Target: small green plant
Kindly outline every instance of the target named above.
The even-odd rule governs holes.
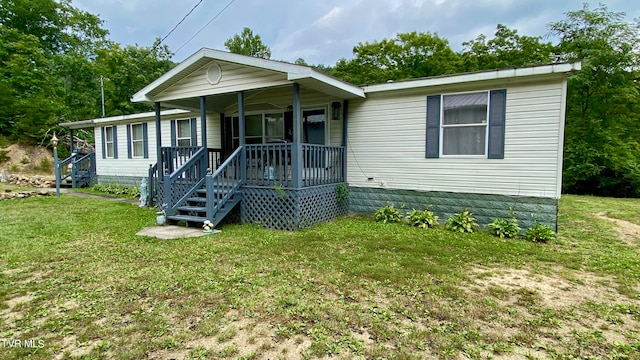
[[[524,235],[525,238],[533,242],[542,242],[546,243],[547,242],[555,239],[555,233],[550,226],[538,223],[537,220],[535,220],[533,226],[527,229]]]
[[[100,184],[96,184],[91,188],[95,191],[115,195],[126,196],[136,198],[140,196],[140,191],[138,187],[132,187],[119,185],[107,184],[109,185]]]
[[[39,165],[34,166],[34,170],[44,172],[48,172],[53,170],[51,162],[46,158],[42,158],[39,164]]]
[[[8,152],[9,154],[10,150],[0,150],[0,164],[8,161],[9,159]]]
[[[20,161],[21,164],[26,165],[26,164],[30,163],[30,159],[28,157],[24,156]]]
[[[424,229],[431,228],[435,227],[435,226],[439,225],[438,220],[439,217],[433,214],[433,212],[428,210],[421,211],[414,209],[406,215],[406,219],[410,225],[419,227]]]
[[[463,212],[454,214],[454,215],[448,218],[445,224],[445,228],[452,231],[464,233],[473,233],[478,227],[476,220],[471,212],[467,208]]]
[[[11,172],[15,172],[14,173],[19,171],[19,168],[16,164],[12,164],[9,169]]]
[[[509,215],[507,219],[494,219],[492,223],[488,225],[489,231],[492,235],[502,238],[511,238],[515,237],[519,234],[520,230],[518,223],[518,219],[514,215],[513,209],[511,209]]]
[[[375,214],[375,219],[377,222],[390,223],[396,223],[401,222],[403,218],[400,209],[395,208],[393,204],[389,204],[386,206],[378,209]]]
[[[286,195],[281,185],[277,183],[274,184],[274,189],[276,192],[280,200],[285,201],[286,199]]]
[[[341,183],[336,186],[335,190],[336,198],[338,205],[340,205],[348,199],[350,195],[349,189],[345,183]]]

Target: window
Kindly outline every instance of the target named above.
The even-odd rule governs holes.
[[[504,158],[504,133],[506,98],[506,90],[493,90],[468,93],[427,96],[426,152],[426,158],[437,158],[441,156],[470,156],[490,158]]]
[[[171,121],[171,142],[172,146],[197,146],[197,121],[195,117],[190,119],[180,119]]]
[[[128,154],[128,158],[148,158],[148,123],[141,123],[139,124],[131,124],[127,125]]]
[[[486,145],[488,98],[488,92],[479,92],[475,93],[450,95],[444,95],[442,100],[443,106],[441,129],[442,147],[441,154],[445,156],[448,155],[485,155],[486,151]]]
[[[108,126],[106,127],[102,127],[102,140],[103,138],[102,147],[102,158],[113,158],[117,159],[118,155],[117,150],[117,135],[115,126]]]
[[[184,119],[182,120],[176,120],[177,137],[176,135],[177,146],[191,146],[191,125],[189,119]]]
[[[285,126],[284,113],[280,112],[274,113],[265,113],[245,115],[245,144],[260,144],[275,140],[281,140],[285,139]],[[226,130],[231,132],[230,136],[233,148],[239,147],[239,118],[236,116],[225,118],[225,123],[231,124],[230,129]]]

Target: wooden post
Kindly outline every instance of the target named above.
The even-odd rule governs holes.
[[[342,167],[342,177],[341,181],[346,182],[347,180],[347,158],[348,136],[348,100],[343,100],[343,123],[342,130],[343,134],[342,141],[343,150]]]
[[[301,108],[300,103],[300,95],[299,84],[295,83],[293,85],[293,129],[292,160],[292,185],[294,189],[298,189],[302,188],[302,175],[303,159],[301,137],[301,121],[300,112]]]
[[[238,95],[238,102],[239,140],[239,146],[244,148],[245,142],[245,125],[244,102],[244,92],[239,90]],[[240,164],[241,170],[241,180],[242,182],[246,181],[247,164],[246,153],[246,149],[242,149]]]
[[[207,148],[207,140],[206,119],[206,96],[201,96],[200,99],[200,106],[201,128],[201,136],[202,142],[201,140],[202,147]]]
[[[155,114],[156,136],[156,152],[157,158],[158,178],[164,175],[159,172],[163,168],[162,164],[161,145],[161,115],[160,102],[155,102]]]

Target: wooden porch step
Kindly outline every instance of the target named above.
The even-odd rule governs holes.
[[[183,206],[176,208],[180,211],[187,212],[206,212],[206,207],[196,206]]]
[[[180,221],[184,221],[188,223],[203,223],[207,219],[204,217],[193,216],[185,215],[170,215],[172,216],[167,216],[167,219],[173,221],[177,222]]]

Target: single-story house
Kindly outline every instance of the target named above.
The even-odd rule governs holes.
[[[200,225],[206,218],[217,223],[238,204],[243,222],[258,223],[278,229],[294,229],[325,221],[345,213],[371,213],[389,203],[409,209],[431,209],[443,218],[469,208],[483,224],[497,217],[506,217],[511,208],[526,227],[534,220],[556,227],[558,201],[561,195],[564,124],[568,73],[580,69],[580,63],[567,63],[451,75],[359,86],[333,78],[310,67],[203,48],[131,97],[133,102],[154,104],[155,112],[62,123],[70,129],[94,128],[97,182],[136,185],[145,177],[152,193],[171,220]]]

